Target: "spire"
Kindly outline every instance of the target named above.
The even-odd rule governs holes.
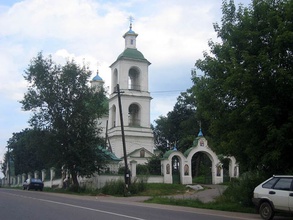
[[[125,49],[129,48],[136,49],[136,37],[139,35],[135,33],[132,29],[132,25],[134,18],[132,16],[128,16],[130,17],[128,18],[130,23],[129,27],[129,31],[126,32],[123,36],[125,39]]]
[[[132,31],[132,25],[134,18],[131,16],[128,17],[130,23],[130,27],[129,25],[130,31]]]
[[[199,122],[200,128],[200,130],[198,134],[198,137],[203,137],[203,135],[201,125],[201,121]]]
[[[173,151],[177,151],[176,142],[174,144]]]
[[[103,81],[103,80],[99,75],[99,71],[97,68],[96,76],[91,80],[94,81]]]
[[[198,137],[203,137],[203,134],[201,128],[200,129],[200,130],[198,134]]]

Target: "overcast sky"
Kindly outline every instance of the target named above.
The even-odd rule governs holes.
[[[127,0],[123,1],[117,0],[17,0],[0,0],[0,74],[1,78],[0,89],[0,161],[7,150],[7,142],[14,132],[19,132],[28,127],[29,112],[22,111],[20,102],[27,89],[23,74],[31,59],[42,51],[45,56],[52,55],[55,62],[62,64],[66,58],[72,57],[79,63],[86,62],[93,72],[93,78],[98,68],[106,87],[110,86],[111,75],[110,66],[124,49],[124,41],[123,34],[129,30],[128,16],[134,16],[133,29],[138,35],[137,40],[137,49],[152,63],[149,68],[149,90],[153,99],[151,103],[151,122],[172,110],[179,94],[192,86],[191,71],[196,60],[202,58],[202,52],[209,49],[207,44],[210,39],[217,41],[216,34],[213,28],[213,23],[220,21],[222,15],[221,10],[222,0]],[[240,2],[246,7],[251,0],[234,0],[237,6]]]

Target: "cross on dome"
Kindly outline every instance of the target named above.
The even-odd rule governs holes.
[[[132,24],[134,20],[134,17],[130,16],[129,15],[128,19],[130,23],[130,31],[132,28]]]

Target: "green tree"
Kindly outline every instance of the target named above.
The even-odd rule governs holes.
[[[158,156],[155,155],[148,159],[148,160],[147,164],[146,164],[148,168],[150,174],[153,175],[160,175],[161,173],[161,158],[162,157]]]
[[[155,121],[155,125],[152,125],[152,127],[154,135],[155,145],[157,149],[164,153],[169,150],[169,146],[168,145],[170,138],[172,141],[171,136],[169,130],[170,124],[169,126],[168,118],[164,116],[158,116],[160,117],[156,120]]]
[[[219,153],[236,156],[242,167],[249,170],[260,168],[272,173],[285,173],[293,170],[292,152],[293,142],[292,136],[293,126],[293,72],[292,68],[293,58],[293,0],[254,0],[248,8],[240,5],[237,11],[233,1],[223,1],[222,11],[223,15],[220,25],[215,23],[214,27],[221,42],[209,41],[210,53],[204,52],[204,59],[196,60],[196,67],[204,73],[200,78],[194,74],[193,78],[195,86],[193,88],[196,99],[199,118],[206,120],[209,125],[209,130],[212,144]]]
[[[190,88],[186,92],[182,92],[179,97],[178,95],[177,101],[172,111],[168,112],[166,116],[161,116],[154,122],[156,123],[153,129],[154,131],[155,141],[157,148],[164,152],[172,148],[173,148],[175,144],[178,150],[184,151],[191,147],[194,140],[198,132],[200,127],[197,119],[195,103],[195,99]]]
[[[102,153],[98,148],[98,144],[102,142],[99,137],[100,130],[98,127],[97,119],[107,112],[104,104],[106,99],[103,91],[97,92],[87,84],[92,73],[85,65],[81,67],[74,62],[74,60],[66,62],[64,66],[58,65],[53,62],[51,58],[44,58],[41,52],[37,57],[32,60],[28,68],[25,72],[25,78],[29,84],[28,90],[21,102],[24,110],[29,110],[33,112],[30,122],[31,126],[44,130],[49,130],[54,137],[56,152],[55,156],[59,165],[64,165],[69,171],[72,176],[73,183],[77,188],[79,184],[76,176],[89,176],[96,172],[103,163],[103,157]]]
[[[54,142],[53,141],[53,136],[47,131],[43,131],[36,129],[26,129],[21,132],[17,133],[13,133],[13,137],[9,139],[7,147],[10,149],[11,153],[10,152],[11,157],[14,162],[15,173],[16,175],[24,173],[33,172],[36,170],[40,170],[54,166],[56,161],[55,154],[56,154],[55,149],[53,146]]]

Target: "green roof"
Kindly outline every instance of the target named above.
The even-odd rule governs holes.
[[[187,157],[193,148],[194,149],[196,147],[197,147],[199,139],[200,139],[200,137],[196,137],[194,141],[193,142],[192,147],[191,147],[184,152],[184,156]]]
[[[119,60],[124,58],[128,59],[126,58],[134,59],[146,62],[150,62],[146,59],[145,59],[142,53],[136,49],[131,48],[127,48],[118,56],[117,60]]]
[[[170,154],[174,152],[174,150],[170,150],[166,152],[165,153],[162,158],[163,159],[167,159],[170,155]]]
[[[98,146],[98,149],[103,152],[106,159],[108,160],[117,161],[121,161],[121,159],[117,158],[115,154],[111,152],[100,146]]]

